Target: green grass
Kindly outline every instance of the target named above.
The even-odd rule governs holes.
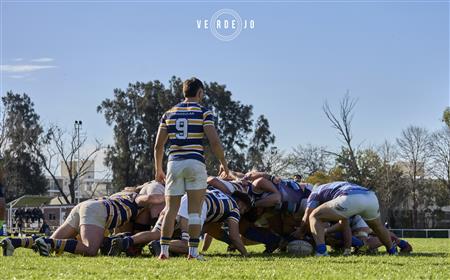
[[[253,254],[250,258],[244,259],[235,254],[226,254],[224,244],[216,241],[206,256],[207,262],[188,261],[184,258],[172,258],[168,261],[159,261],[155,258],[143,257],[136,258],[116,257],[98,257],[92,258],[75,256],[68,254],[58,257],[41,257],[29,250],[17,249],[13,257],[0,257],[0,279],[252,279],[256,280],[263,279],[380,279],[450,279],[450,239],[409,239],[414,248],[414,253],[409,256],[389,256],[382,254],[370,256],[355,256],[347,257],[333,256],[325,258],[308,257],[304,258],[295,258],[279,254],[267,256],[261,254],[262,246],[256,246],[248,247]]]

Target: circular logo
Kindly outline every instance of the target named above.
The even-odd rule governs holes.
[[[213,35],[218,39],[222,41],[230,41],[236,38],[241,33],[242,29],[242,20],[239,14],[235,11],[231,9],[222,9],[213,14],[210,21],[211,25],[210,24],[210,29]]]

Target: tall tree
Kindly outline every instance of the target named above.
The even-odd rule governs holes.
[[[167,89],[160,81],[151,81],[147,83],[137,82],[133,84],[129,84],[126,90],[114,89],[114,98],[105,100],[97,107],[97,111],[103,114],[108,125],[113,126],[114,136],[114,144],[107,147],[105,164],[113,170],[113,186],[120,187],[134,185],[150,180],[154,174],[153,150],[160,119],[164,112],[183,99],[181,79],[173,76]],[[202,104],[212,110],[216,118],[215,122],[231,168],[240,171],[245,171],[246,165],[246,156],[248,145],[248,137],[252,130],[252,106],[242,104],[232,98],[232,93],[226,89],[226,85],[221,85],[215,82],[205,83],[205,97]],[[207,146],[205,154],[208,172],[214,175],[218,170],[218,166]]]
[[[432,164],[431,173],[443,183],[450,192],[450,127],[445,127],[440,130],[433,133],[430,138],[431,150],[432,160]]]
[[[5,196],[10,200],[25,194],[41,194],[45,192],[47,183],[46,179],[42,171],[37,155],[34,150],[33,147],[43,132],[39,116],[34,109],[34,104],[28,95],[24,94],[15,94],[11,91],[2,97],[2,101],[5,115],[2,131],[3,137],[2,150],[3,156],[1,160],[3,169],[5,190]]]
[[[69,133],[55,125],[50,127],[40,140],[38,145],[36,145],[36,152],[38,155],[40,163],[51,177],[55,185],[66,203],[76,203],[76,196],[77,184],[81,178],[87,174],[94,161],[96,153],[102,148],[101,142],[96,141],[95,147],[87,151],[84,150],[87,140],[86,135],[77,135],[76,129]],[[68,178],[68,192],[67,194],[57,177],[57,171],[62,169],[66,170]]]
[[[264,163],[264,157],[267,152],[269,148],[275,141],[275,137],[270,130],[269,122],[264,115],[260,115],[257,119],[252,138],[250,140],[250,145],[248,149],[247,159],[248,169],[263,170],[267,169]]]
[[[351,130],[351,126],[353,118],[353,111],[356,105],[357,100],[350,98],[348,92],[340,102],[339,115],[334,113],[327,102],[323,106],[324,113],[331,123],[332,127],[336,129],[341,139],[340,139],[343,144],[340,154],[335,154],[339,163],[347,170],[347,180],[356,182],[361,184],[363,180],[356,156],[356,151],[353,145],[353,136]]]
[[[160,119],[165,111],[177,102],[176,97],[170,90],[166,90],[162,84],[158,81],[153,82],[129,84],[127,90],[117,89],[114,90],[114,99],[106,99],[97,107],[97,111],[104,114],[107,124],[113,127],[115,144],[107,147],[105,162],[107,166],[111,168],[113,172],[113,185],[117,188],[136,185],[146,182],[152,177],[154,165],[153,160],[153,148],[155,141]],[[177,89],[180,82],[175,77],[172,81],[171,89]]]
[[[293,149],[292,155],[293,165],[295,170],[294,172],[299,174],[303,174],[309,176],[317,172],[327,172],[330,166],[330,161],[331,157],[330,153],[326,151],[326,147],[316,146],[309,144],[305,145],[299,145]]]
[[[444,110],[443,115],[443,119],[442,119],[445,123],[450,129],[450,107],[448,107]]]
[[[228,161],[229,167],[234,170],[241,171],[245,171],[248,167],[246,163],[246,156],[248,145],[248,138],[252,130],[253,121],[252,117],[254,108],[250,105],[244,105],[239,101],[233,100],[231,91],[227,90],[225,85],[218,84],[216,81],[210,83],[205,83],[205,98],[204,102],[205,106],[211,109],[216,119],[216,127],[223,146],[224,146],[225,155]],[[208,171],[212,173],[217,169],[218,165],[217,161],[208,161],[212,164],[208,166]]]
[[[386,141],[378,148],[378,155],[380,159],[380,166],[375,176],[376,180],[373,186],[377,190],[377,194],[382,205],[381,209],[384,211],[391,225],[395,225],[395,219],[394,210],[405,206],[404,202],[408,200],[404,198],[407,193],[406,185],[402,176],[402,172],[397,164],[398,152],[395,145],[394,145]]]
[[[419,206],[418,191],[419,182],[425,177],[425,168],[430,154],[429,137],[428,131],[424,128],[413,126],[409,126],[407,129],[403,130],[401,136],[397,140],[400,158],[405,162],[408,176],[410,180],[411,191],[413,204],[412,223],[414,227],[416,226],[418,206]]]

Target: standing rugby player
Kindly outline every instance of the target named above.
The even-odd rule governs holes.
[[[220,168],[227,176],[229,172],[223,150],[214,123],[212,112],[203,107],[199,104],[203,98],[204,88],[202,82],[196,78],[190,78],[183,83],[183,91],[185,100],[167,111],[162,117],[155,146],[155,158],[156,180],[166,184],[166,213],[163,220],[161,235],[161,250],[160,259],[167,259],[169,255],[169,246],[173,232],[175,219],[179,209],[181,197],[186,193],[188,197],[189,229],[189,253],[188,258],[195,260],[198,256],[198,246],[202,220],[200,216],[207,184],[207,175],[204,156],[203,138],[206,134],[213,152],[221,164]],[[162,166],[165,144],[169,140],[170,146],[166,177]]]

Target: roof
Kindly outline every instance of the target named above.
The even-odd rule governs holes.
[[[12,207],[16,208],[23,207],[39,207],[43,205],[43,204],[47,204],[51,201],[52,197],[35,195],[25,195],[12,201],[7,204],[8,209],[12,204]]]

